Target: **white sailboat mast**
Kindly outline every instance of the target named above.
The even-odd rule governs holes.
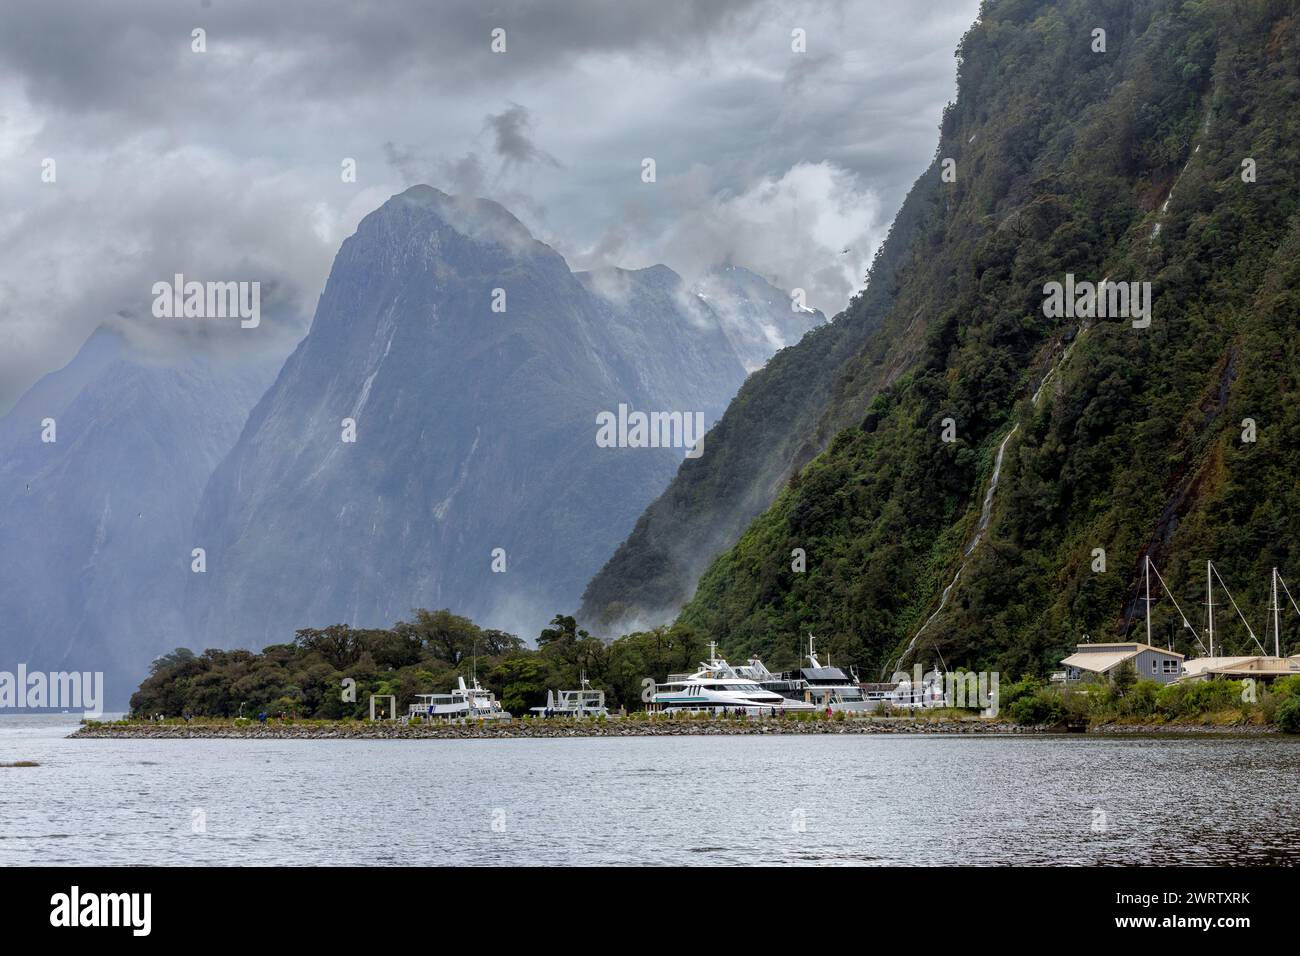
[[[1209,656],[1214,657],[1214,610],[1212,576],[1212,561],[1207,558],[1207,604],[1209,647]]]
[[[1278,596],[1278,576],[1277,567],[1272,568],[1272,590],[1275,636],[1275,657],[1280,657],[1280,606]]]
[[[1151,600],[1150,577],[1151,561],[1149,555],[1145,557],[1145,588],[1146,594],[1145,598],[1146,606],[1146,642],[1150,647],[1152,638],[1151,623]]]

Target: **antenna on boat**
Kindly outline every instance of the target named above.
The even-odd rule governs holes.
[[[717,644],[716,640],[711,640],[708,645],[710,652],[710,660],[711,662],[717,659]]]

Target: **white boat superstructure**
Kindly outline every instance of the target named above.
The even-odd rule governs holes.
[[[576,690],[548,691],[546,705],[542,707],[534,707],[529,709],[540,716],[549,717],[600,717],[608,715],[604,691],[591,688],[590,683],[584,675],[581,680],[581,688]]]
[[[493,693],[481,687],[476,678],[472,678],[469,687],[462,675],[458,680],[458,687],[446,694],[419,694],[409,708],[409,717],[419,716],[431,720],[510,720],[512,715],[503,709]]]
[[[866,698],[856,676],[846,675],[842,669],[820,662],[815,651],[815,637],[809,634],[807,659],[809,666],[781,675],[772,674],[758,658],[752,658],[743,666],[736,669],[738,673],[759,683],[763,688],[780,694],[787,699],[811,704],[822,711],[828,707],[833,711],[864,712],[880,707],[880,702]]]
[[[873,710],[878,705],[866,698],[856,675],[846,675],[842,669],[832,666],[828,657],[826,664],[822,665],[816,656],[814,636],[809,632],[807,659],[810,667],[800,669],[797,674],[807,685],[812,701],[822,707],[829,706],[833,711],[840,710],[854,712]]]
[[[914,709],[947,707],[948,703],[943,679],[940,675],[936,680],[923,680],[916,684],[905,678],[899,681],[895,687],[884,694],[885,701],[892,707]]]
[[[783,712],[809,712],[818,709],[815,705],[803,701],[793,700],[765,688],[716,655],[716,644],[710,644],[711,656],[693,674],[670,674],[666,683],[657,684],[649,704],[652,711],[724,712],[760,716]]]

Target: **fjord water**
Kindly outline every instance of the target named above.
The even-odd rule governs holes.
[[[1300,862],[1300,739],[1279,737],[1178,738],[867,736],[710,737],[464,741],[67,740],[75,717],[0,717],[0,763],[34,759],[37,768],[0,768],[0,865],[29,864],[845,864],[1250,864]],[[206,832],[194,833],[195,810],[202,811]]]

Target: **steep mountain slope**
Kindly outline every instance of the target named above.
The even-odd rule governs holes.
[[[531,635],[555,613],[575,605],[582,586],[672,476],[684,448],[597,447],[597,415],[627,405],[633,410],[699,412],[707,425],[717,418],[746,374],[715,313],[665,267],[574,275],[562,258],[494,202],[457,200],[427,186],[411,188],[365,218],[338,254],[309,333],[253,413],[236,447],[211,478],[196,523],[196,537],[210,549],[210,573],[191,583],[198,644],[254,646],[289,639],[296,628],[337,623],[384,626],[419,606],[450,606],[489,625]],[[343,442],[343,419],[355,421],[356,442]],[[505,572],[494,571],[494,549],[504,549]],[[496,289],[504,290],[505,312],[492,310]]]
[[[117,334],[101,327],[64,369],[46,376],[32,387],[0,424],[0,615],[8,623],[0,641],[5,670],[24,662],[30,670],[104,671],[109,705],[123,706],[152,658],[175,645],[187,628],[180,612],[194,545],[190,531],[199,494],[213,468],[234,443],[245,417],[273,374],[273,364],[195,359],[167,366],[138,358]],[[54,443],[41,442],[43,419],[55,419]]]
[[[942,655],[949,665],[1040,671],[1078,638],[1126,633],[1136,617],[1139,568],[1149,553],[1194,621],[1204,597],[1199,569],[1213,557],[1261,632],[1267,574],[1274,565],[1300,577],[1300,497],[1294,471],[1300,436],[1296,343],[1300,181],[1292,174],[1300,155],[1300,30],[1293,2],[1004,0],[988,4],[960,47],[959,99],[944,115],[938,157],[956,159],[956,183],[940,183],[912,237],[882,329],[913,315],[924,330],[923,351],[875,398],[861,425],[843,430],[706,573],[681,619],[706,629],[734,654],[755,651],[780,664],[795,655],[799,633],[813,629],[839,659],[882,668]],[[1067,277],[1152,283],[1151,326],[1122,317],[1057,318],[1044,315],[1045,285]],[[1195,638],[1165,599],[1155,610],[1155,638],[1195,651]],[[926,258],[949,275],[939,296],[912,280],[927,272]],[[791,570],[794,548],[807,550],[807,572]],[[1105,53],[1095,50],[1097,28],[1105,29]],[[1282,643],[1295,646],[1294,616]],[[943,440],[948,418],[956,440]]]
[[[926,259],[926,249],[912,246],[919,221],[935,200],[937,177],[929,172],[913,186],[873,264],[867,288],[829,324],[816,323],[797,343],[781,350],[750,376],[707,439],[705,455],[682,463],[670,486],[639,518],[632,532],[586,587],[579,618],[606,635],[669,621],[692,594],[697,578],[719,552],[735,543],[749,522],[773,501],[786,479],[822,450],[840,429],[860,419],[877,388],[893,379],[920,344],[918,316],[889,308],[899,294],[902,263],[916,260],[907,282],[928,295],[941,295],[948,283],[935,261]],[[782,329],[790,310],[789,298],[782,294],[761,327]],[[700,288],[712,300],[716,278],[706,277]],[[719,308],[726,315],[745,314],[743,303]]]

